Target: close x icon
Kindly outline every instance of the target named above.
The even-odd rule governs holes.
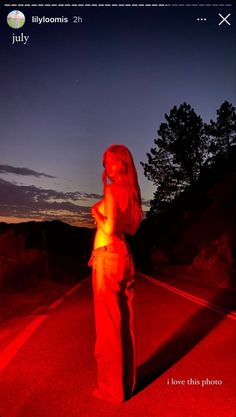
[[[230,16],[232,14],[229,13],[226,17],[222,16],[219,12],[219,15],[221,18],[222,19],[219,24],[220,25],[225,22],[226,24],[231,25],[231,23],[227,20]]]

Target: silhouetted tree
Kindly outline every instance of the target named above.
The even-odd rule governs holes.
[[[197,116],[194,110],[187,103],[183,103],[178,109],[175,105],[171,110],[169,116],[165,114],[166,123],[162,123],[158,131],[158,138],[154,140],[156,147],[151,149],[150,153],[147,153],[148,163],[140,162],[144,169],[144,173],[147,178],[152,181],[157,188],[152,201],[151,202],[150,214],[160,211],[178,195],[184,190],[196,182],[202,169],[208,162],[208,145],[203,122],[200,116]]]
[[[226,100],[217,111],[217,118],[215,123],[212,119],[209,125],[205,125],[206,132],[209,136],[210,142],[210,147],[209,149],[212,155],[212,163],[219,156],[224,156],[229,157],[230,153],[231,147],[236,144],[236,116],[235,107]]]

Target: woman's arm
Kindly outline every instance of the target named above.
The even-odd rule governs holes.
[[[91,210],[91,213],[94,218],[96,223],[98,227],[102,229],[105,234],[110,235],[114,234],[115,229],[116,217],[116,197],[115,193],[114,184],[110,184],[105,186],[104,195],[104,216],[103,214],[99,212],[98,207],[97,205],[93,206]]]

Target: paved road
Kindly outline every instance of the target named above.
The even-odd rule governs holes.
[[[235,343],[235,320],[220,310],[203,305],[183,292],[176,291],[168,284],[169,288],[152,282],[139,275],[136,281],[136,290],[134,303],[137,345],[138,379],[137,392],[131,400],[122,404],[109,404],[93,397],[91,393],[95,385],[96,366],[93,353],[95,338],[91,282],[89,278],[60,301],[54,303],[50,309],[31,317],[30,322],[0,351],[0,417],[7,417],[159,417],[235,417],[236,361],[234,353]],[[221,296],[219,290],[210,304],[216,305]],[[194,284],[187,291],[194,293]]]

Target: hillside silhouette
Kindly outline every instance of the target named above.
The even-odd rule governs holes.
[[[55,221],[33,222],[35,221],[16,224],[12,224],[0,223],[0,285],[4,288],[12,288],[18,290],[23,290],[39,284],[41,280],[52,280],[58,282],[76,282],[89,273],[90,269],[87,265],[91,253],[94,231],[95,230],[83,227],[74,227],[60,221],[56,220]]]
[[[154,216],[149,216],[143,222],[136,236],[130,241],[136,255],[136,262],[139,269],[145,272],[164,274],[177,274],[186,275],[194,279],[207,283],[228,288],[235,288],[236,230],[235,224],[236,216],[235,210],[236,206],[236,147],[234,146],[229,157],[220,156],[213,166],[204,170],[195,185],[180,195],[168,205],[165,211]]]

